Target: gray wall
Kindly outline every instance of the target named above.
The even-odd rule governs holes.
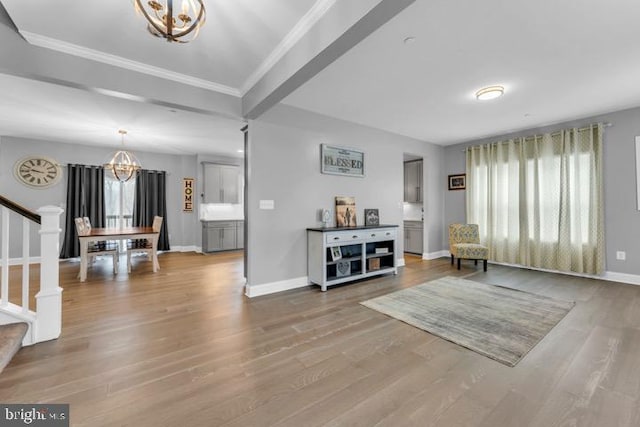
[[[424,157],[425,219],[425,252],[441,251],[443,234],[442,147],[282,105],[278,105],[258,120],[249,122],[248,244],[249,248],[248,285],[256,285],[307,276],[307,251],[306,228],[321,225],[316,215],[320,208],[334,208],[334,196],[355,196],[358,223],[363,224],[363,208],[379,208],[381,223],[401,225],[403,212],[403,153],[408,152]],[[365,152],[365,178],[346,177],[320,174],[320,147],[322,143],[359,149]],[[259,200],[275,200],[275,210],[259,210]],[[402,253],[403,231],[400,226],[400,253]]]
[[[15,161],[30,155],[41,155],[53,158],[62,164],[84,164],[95,165],[105,163],[114,150],[100,147],[16,138],[4,136],[0,139],[0,194],[32,210],[47,205],[53,205],[65,208],[67,176],[66,168],[63,168],[63,177],[59,183],[52,187],[44,189],[33,189],[20,184],[13,175]],[[197,165],[196,156],[161,154],[135,151],[136,155],[145,169],[162,170],[167,171],[167,202],[168,216],[167,220],[171,246],[196,246],[196,237],[200,232],[197,209],[192,213],[184,213],[181,209],[182,181],[183,177],[197,177]],[[15,232],[12,226],[10,257],[21,257],[21,226]],[[39,255],[39,239],[37,233],[37,226],[32,226],[31,252],[32,256]],[[64,229],[64,220],[60,224]],[[10,219],[19,218],[13,215]]]
[[[635,136],[640,135],[640,107],[540,128],[536,128],[511,134],[482,139],[467,143],[446,147],[444,155],[445,175],[463,172],[465,167],[464,147],[501,140],[515,136],[525,136],[545,132],[550,132],[569,127],[582,127],[593,122],[609,122],[612,126],[605,129],[604,140],[604,190],[605,214],[606,270],[612,272],[639,275],[640,271],[640,211],[637,210],[636,197]],[[445,197],[445,205],[444,216],[448,222],[465,221],[465,191],[447,191]],[[616,261],[616,251],[626,251],[626,261]],[[443,239],[443,245],[448,246],[447,242]]]

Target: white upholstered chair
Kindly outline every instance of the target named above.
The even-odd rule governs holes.
[[[134,252],[139,253],[146,253],[149,260],[153,259],[152,258],[153,247],[150,239],[134,239],[128,241],[127,246],[127,264],[128,272],[131,273],[131,257]],[[152,227],[154,231],[159,233],[162,227],[163,217],[155,216],[153,222]]]

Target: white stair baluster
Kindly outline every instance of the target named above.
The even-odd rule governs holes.
[[[29,247],[30,231],[30,220],[24,217],[23,218],[23,241],[22,277],[22,309],[23,313],[27,313],[29,310],[29,273],[30,251]]]

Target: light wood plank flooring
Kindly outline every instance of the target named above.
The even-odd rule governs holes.
[[[455,427],[568,426],[640,426],[640,287],[491,265],[486,273],[468,261],[459,272],[445,259],[426,261],[410,256],[400,273],[331,289],[323,294],[316,286],[252,299],[244,298],[241,253],[213,255],[186,253],[161,254],[161,271],[153,275],[150,263],[138,260],[130,276],[123,265],[117,276],[111,274],[109,260],[100,261],[90,269],[87,283],[77,282],[78,263],[62,263],[61,272],[64,325],[61,339],[22,349],[0,376],[0,402],[70,403],[73,426],[400,426],[405,425]],[[467,276],[472,280],[506,286],[577,302],[575,308],[513,369],[359,305],[360,301],[448,275]]]

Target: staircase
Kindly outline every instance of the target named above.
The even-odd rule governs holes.
[[[5,366],[10,362],[12,358],[22,346],[22,342],[29,328],[29,324],[22,322],[17,323],[0,325],[0,374]]]
[[[61,208],[53,206],[42,207],[35,213],[0,195],[0,203],[2,214],[0,230],[1,245],[0,306],[0,371],[22,345],[30,345],[40,342],[58,338],[61,332],[62,290],[59,286],[59,241]],[[35,309],[31,309],[29,300],[30,292],[29,264],[40,261],[40,280],[35,298]],[[40,256],[32,258],[30,246],[32,224],[36,224],[40,242]],[[22,265],[21,275],[13,273],[9,274],[10,265]],[[11,238],[10,234],[17,231],[22,233],[22,239]],[[21,250],[22,257],[16,257]]]

